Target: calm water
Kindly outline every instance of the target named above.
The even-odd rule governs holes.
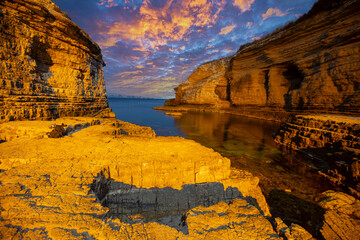
[[[153,106],[163,106],[164,100],[124,99],[109,98],[109,104],[115,113],[118,119],[140,125],[144,126],[148,126],[155,130],[157,136],[179,136],[194,140],[205,146],[212,148],[223,155],[231,159],[233,167],[248,170],[256,176],[260,178],[260,184],[266,196],[270,196],[272,190],[285,190],[291,194],[310,201],[313,201],[315,195],[332,187],[317,174],[315,170],[305,163],[308,160],[296,154],[280,150],[275,144],[272,136],[278,129],[281,126],[277,123],[226,114],[206,113],[186,113],[181,116],[176,118],[165,115],[165,112],[153,110]]]
[[[320,235],[318,226],[322,224],[323,216],[323,211],[316,203],[315,198],[321,192],[331,189],[341,190],[333,186],[319,175],[314,167],[310,167],[310,162],[314,162],[314,159],[308,159],[295,153],[279,149],[275,144],[272,137],[281,125],[272,122],[224,114],[208,113],[185,113],[180,117],[165,116],[165,112],[152,110],[153,106],[163,106],[164,100],[122,99],[113,99],[109,98],[110,106],[116,114],[117,118],[121,120],[153,128],[158,136],[179,136],[194,140],[205,146],[212,148],[224,156],[230,158],[232,167],[247,170],[260,179],[259,184],[267,200],[273,217],[280,217],[286,224],[297,223],[313,234],[316,239]]]
[[[151,108],[158,106],[163,106],[165,100],[159,99],[137,99],[115,98],[108,98],[109,105],[113,110],[116,115],[117,119],[139,125],[144,126],[150,127],[156,132],[157,136],[178,136],[185,137],[185,135],[177,125],[175,122],[174,118],[166,115],[165,112],[156,111]]]

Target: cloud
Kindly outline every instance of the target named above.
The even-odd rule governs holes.
[[[262,15],[263,20],[265,20],[272,17],[280,16],[284,16],[288,14],[288,11],[284,12],[283,13],[280,9],[276,8],[270,8],[265,12],[267,13],[262,14]]]
[[[114,1],[116,0],[99,0],[101,1],[97,3],[97,5],[107,7],[115,7],[119,5]]]
[[[292,16],[306,12],[315,0],[293,1],[216,0],[72,0],[54,0],[63,10],[101,46],[104,59],[107,65],[104,69],[108,94],[117,94],[156,97],[173,96],[172,88],[186,80],[193,70],[202,63],[228,56],[236,51],[239,46],[270,32],[276,27],[288,21],[288,17],[270,19],[263,24],[259,20],[262,16],[287,14],[291,11]],[[279,10],[268,10],[269,7],[283,9],[289,9],[283,12]]]
[[[225,49],[223,50],[222,51],[222,52],[229,53],[233,53],[237,50],[231,49]]]
[[[222,9],[225,3],[217,4],[204,0],[190,0],[176,1],[170,0],[160,4],[155,1],[144,0],[137,13],[136,18],[129,21],[120,17],[118,20],[108,24],[104,23],[103,39],[100,39],[99,44],[104,48],[115,46],[119,39],[123,41],[135,41],[139,47],[145,49],[156,49],[156,47],[165,45],[169,42],[182,40],[193,31],[208,27],[217,22],[218,14]],[[108,3],[113,0],[107,0]]]
[[[248,22],[247,21],[246,26],[249,30],[251,28],[255,25],[254,22]]]
[[[231,26],[227,26],[223,28],[221,28],[221,30],[219,34],[220,35],[226,35],[232,31],[237,25],[229,25]]]
[[[233,0],[233,5],[237,7],[241,10],[241,12],[249,11],[251,9],[251,5],[256,1],[254,0]]]

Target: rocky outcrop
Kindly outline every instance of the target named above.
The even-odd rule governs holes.
[[[306,153],[315,158],[314,163],[318,162],[318,168],[322,170],[331,181],[337,184],[344,184],[350,187],[350,191],[355,194],[360,192],[360,187],[359,183],[360,175],[360,119],[355,117],[335,116],[330,115],[304,116],[299,115],[293,118],[289,123],[285,123],[280,129],[275,137],[275,142],[292,149],[299,150]],[[315,159],[322,159],[326,161],[319,162]]]
[[[186,104],[209,104],[223,106],[228,106],[228,80],[226,74],[229,67],[230,57],[229,57],[203,64],[196,69],[188,78],[185,82],[181,83],[176,89],[175,87],[176,96],[175,101],[169,105]]]
[[[6,0],[0,2],[0,113],[0,120],[35,119],[54,118],[64,116],[72,116],[91,115],[108,106],[107,102],[103,72],[104,63],[102,59],[101,51],[97,44],[91,40],[87,34],[83,31],[64,13],[50,0],[37,1],[33,0]]]
[[[319,199],[319,205],[325,209],[324,219],[320,231],[324,239],[340,240],[343,239],[360,239],[360,201],[344,193],[331,191],[327,191],[322,194]]]
[[[308,14],[263,38],[242,46],[236,54],[229,59],[222,59],[208,63],[202,65],[191,74],[188,80],[175,89],[176,93],[175,104],[212,104],[220,107],[227,106],[222,102],[227,100],[230,105],[252,108],[256,107],[273,109],[331,111],[360,112],[360,60],[359,56],[360,48],[360,23],[359,19],[360,5],[360,0],[319,0]]]
[[[13,121],[0,124],[4,130],[11,126],[13,131],[6,132],[8,141],[0,144],[0,239],[44,238],[59,239],[137,239],[141,238],[152,239],[254,239],[279,239],[278,234],[269,220],[269,209],[258,185],[259,179],[247,172],[230,168],[230,160],[213,151],[193,141],[180,138],[160,137],[141,136],[134,125],[126,127],[126,123],[111,119],[77,118],[58,118],[55,123],[67,126],[100,120],[102,124],[90,126],[68,136],[57,138],[49,138],[45,137],[54,121]],[[129,133],[114,137],[113,131],[125,127]],[[33,133],[20,137],[13,137],[24,131],[24,125]],[[125,214],[126,219],[115,218]]]

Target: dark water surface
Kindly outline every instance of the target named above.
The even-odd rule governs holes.
[[[241,169],[245,169],[260,178],[260,185],[265,195],[269,200],[274,194],[278,197],[280,191],[284,194],[306,201],[313,202],[316,195],[320,192],[334,188],[328,182],[318,175],[316,171],[307,164],[308,160],[297,154],[283,151],[276,146],[273,140],[273,135],[281,125],[273,122],[237,116],[227,114],[207,113],[185,113],[180,117],[173,117],[165,115],[165,112],[153,110],[152,107],[163,105],[164,100],[127,99],[121,99],[109,98],[109,104],[115,113],[117,118],[121,120],[144,126],[149,126],[156,131],[157,136],[179,136],[194,140],[207,147],[213,148],[214,150],[231,159],[232,166]]]

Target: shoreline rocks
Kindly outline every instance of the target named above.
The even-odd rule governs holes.
[[[339,192],[327,191],[322,194],[319,198],[319,205],[325,209],[324,220],[322,225],[320,231],[324,239],[335,239],[333,240],[342,239],[360,239],[360,201],[346,194]]]
[[[3,238],[15,237],[22,238],[26,237],[35,238],[42,236],[57,239],[62,237],[65,233],[71,238],[78,236],[92,237],[96,239],[135,238],[146,236],[150,239],[164,238],[169,239],[190,239],[196,237],[201,232],[206,233],[210,227],[214,236],[224,231],[230,236],[246,239],[252,236],[264,236],[273,237],[277,235],[267,218],[269,209],[258,185],[258,179],[247,172],[230,168],[230,160],[213,151],[193,141],[176,137],[159,137],[149,136],[146,132],[142,135],[142,127],[112,119],[101,119],[101,125],[93,125],[67,136],[60,138],[39,138],[37,134],[18,137],[9,136],[20,131],[9,132],[6,139],[12,139],[0,144],[0,193],[1,215],[0,233]],[[136,188],[147,188],[148,196],[152,196],[151,189],[155,187],[160,189],[168,188],[172,191],[187,191],[191,188],[202,188],[203,184],[219,184],[230,198],[240,198],[231,204],[216,200],[201,212],[190,205],[191,212],[187,218],[188,235],[174,228],[154,222],[128,223],[109,218],[108,209],[100,205],[100,199],[118,199],[115,193],[121,189],[115,183],[110,188],[106,188],[108,180],[133,186],[133,194],[143,200],[144,207],[148,204]],[[26,125],[41,125],[40,129],[50,129],[54,121],[21,121],[19,127]],[[75,121],[93,122],[94,118],[62,118],[55,120],[69,126]],[[241,219],[244,225],[231,225],[247,208],[255,213]],[[113,131],[120,128],[128,129],[129,135],[114,136]],[[258,222],[257,228],[249,232],[245,226],[251,226],[254,222]],[[98,176],[104,176],[97,187],[92,187]],[[18,122],[1,123],[2,129],[8,129],[6,125],[13,125]],[[166,200],[166,207],[172,206],[171,198]],[[235,189],[238,195],[227,192],[229,188]],[[216,196],[204,196],[200,194],[199,198],[209,199]],[[214,225],[218,218],[222,219],[220,225]],[[102,198],[96,198],[96,194],[101,192]],[[200,227],[203,223],[207,224],[207,228]],[[208,214],[214,210],[219,214]],[[158,206],[162,206],[158,197]],[[110,210],[114,206],[109,204]],[[225,210],[231,207],[231,211]],[[111,194],[107,197],[110,190]]]
[[[322,160],[317,168],[319,169],[320,173],[334,183],[338,185],[346,187],[351,194],[360,197],[359,179],[360,177],[359,169],[360,149],[360,119],[354,117],[325,115],[298,115],[289,122],[282,125],[275,137],[275,142],[288,148],[298,150],[309,155],[314,158]]]

